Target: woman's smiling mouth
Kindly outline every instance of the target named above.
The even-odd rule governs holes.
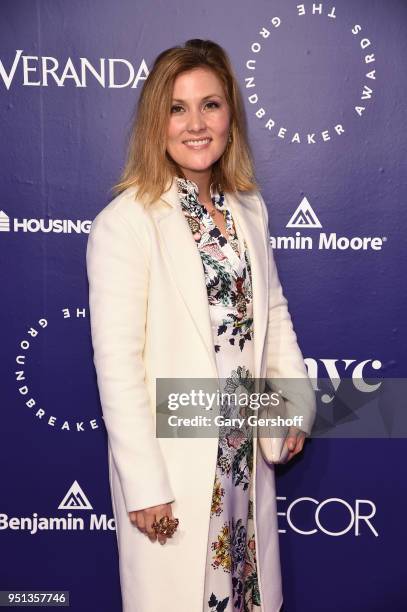
[[[184,144],[190,148],[195,149],[202,149],[208,146],[212,139],[213,138],[207,138],[195,139],[191,139],[183,141]]]

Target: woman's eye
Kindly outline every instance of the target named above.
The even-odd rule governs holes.
[[[218,102],[214,101],[210,101],[205,104],[205,107],[214,108],[219,108],[220,106],[220,104]],[[173,105],[171,108],[171,113],[178,113],[183,110],[183,107],[180,105]]]
[[[207,103],[207,106],[214,105],[215,108],[218,108],[220,106],[218,102],[214,101],[211,101]]]

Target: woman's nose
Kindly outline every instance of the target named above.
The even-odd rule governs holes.
[[[201,109],[194,109],[189,112],[187,125],[187,129],[194,131],[200,130],[206,127],[205,119],[200,110]]]

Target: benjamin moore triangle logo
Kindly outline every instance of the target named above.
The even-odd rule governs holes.
[[[94,509],[77,481],[75,480],[67,492],[64,498],[58,507],[58,509],[77,509],[75,510]]]
[[[311,206],[307,198],[304,197],[286,225],[286,227],[297,228],[321,228],[322,226],[317,216]]]
[[[9,217],[4,211],[0,210],[0,232],[3,231],[10,231],[10,221]]]
[[[388,240],[386,236],[377,236],[341,235],[334,232],[326,232],[320,231],[313,235],[309,232],[304,231],[309,234],[304,236],[302,230],[323,228],[318,218],[306,197],[303,198],[286,225],[286,228],[294,228],[297,230],[289,234],[281,235],[270,235],[270,244],[273,249],[277,249],[307,251],[315,249],[320,251],[325,250],[334,250],[365,251],[370,250],[377,251],[381,251],[384,243]]]

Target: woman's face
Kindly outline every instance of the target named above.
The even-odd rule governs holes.
[[[208,68],[195,68],[177,76],[174,85],[172,103],[167,133],[167,151],[174,161],[180,166],[187,176],[189,172],[203,172],[210,169],[213,163],[221,157],[228,143],[230,112],[226,101],[222,84],[218,77]]]

